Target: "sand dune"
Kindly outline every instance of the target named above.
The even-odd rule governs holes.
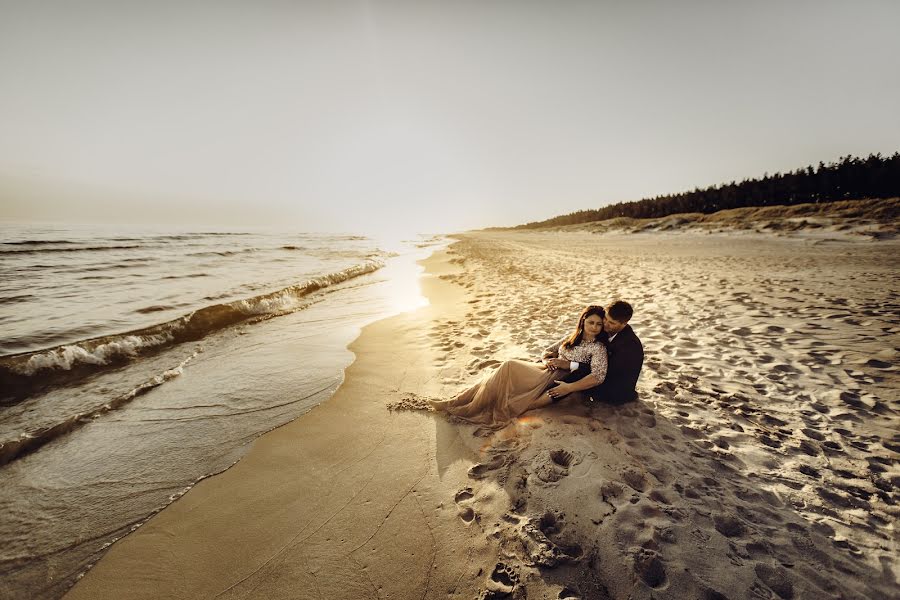
[[[639,219],[623,217],[579,224],[546,228],[541,230],[571,231],[586,231],[597,233],[683,232],[688,233],[764,233],[781,237],[790,236],[824,240],[849,239],[895,239],[898,233],[898,218],[900,214],[900,198],[851,200],[793,205],[779,205],[728,209],[709,214],[699,213],[681,213],[658,218]]]

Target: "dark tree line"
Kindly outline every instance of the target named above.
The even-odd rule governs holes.
[[[847,156],[826,165],[820,161],[817,167],[810,166],[786,173],[766,174],[762,177],[712,186],[704,189],[695,188],[693,191],[619,203],[593,210],[583,210],[541,221],[520,225],[514,228],[531,228],[566,225],[605,220],[618,217],[641,218],[656,218],[681,213],[710,213],[733,208],[814,203],[853,199],[880,199],[900,196],[900,151],[888,157],[872,153],[866,158]]]

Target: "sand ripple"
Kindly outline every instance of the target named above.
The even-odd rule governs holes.
[[[900,296],[896,274],[897,242],[842,242],[826,245],[805,241],[707,235],[606,235],[508,232],[466,235],[449,250],[461,272],[441,275],[468,290],[466,318],[435,323],[423,336],[439,353],[440,378],[448,395],[477,379],[481,371],[509,358],[536,358],[545,345],[567,333],[582,306],[622,297],[635,305],[634,327],[647,350],[637,403],[618,408],[585,404],[574,399],[524,417],[502,431],[481,431],[480,459],[469,471],[471,485],[456,495],[464,524],[479,523],[504,559],[486,579],[485,598],[542,585],[563,597],[712,598],[888,597],[897,593],[896,532],[900,449],[897,357],[900,338]],[[506,514],[478,504],[488,484],[502,486],[509,498]]]

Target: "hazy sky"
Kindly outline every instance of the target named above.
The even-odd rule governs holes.
[[[305,1],[0,1],[0,219],[42,219],[256,225],[271,224],[304,230],[451,230],[521,223],[582,209],[790,169],[848,154],[891,153],[900,149],[900,1],[529,2],[519,1],[376,2]]]

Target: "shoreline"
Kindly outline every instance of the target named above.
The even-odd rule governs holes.
[[[760,240],[633,240],[631,245],[589,234],[471,233],[425,260],[421,285],[430,305],[368,325],[349,348],[356,356],[335,396],[302,417],[259,438],[244,459],[221,475],[206,480],[116,546],[68,593],[67,598],[221,597],[226,598],[516,598],[529,597],[625,599],[852,597],[887,598],[897,587],[896,541],[889,532],[896,521],[897,436],[896,355],[883,342],[899,332],[884,277],[891,273],[890,241],[844,248]],[[547,341],[567,331],[581,307],[598,299],[625,296],[636,304],[635,326],[647,353],[636,403],[617,408],[568,401],[530,412],[500,431],[488,432],[428,412],[388,411],[388,405],[404,398],[447,396],[474,382],[486,369],[508,358],[534,358]]]
[[[29,417],[53,415],[83,399],[102,405],[103,398],[89,392],[96,388],[110,395],[133,388],[133,382],[153,378],[121,407],[110,401],[100,417],[83,419],[74,432],[64,433],[33,453],[17,458],[0,470],[0,503],[8,513],[1,536],[8,541],[0,561],[4,574],[0,597],[60,598],[81,573],[115,545],[201,481],[229,469],[246,453],[255,438],[296,418],[332,395],[355,357],[347,346],[358,337],[363,326],[424,300],[418,293],[418,259],[428,254],[431,248],[418,248],[390,259],[384,269],[358,280],[340,284],[312,297],[307,307],[289,314],[216,332],[198,343],[184,345],[173,365],[172,351],[142,361],[139,370],[114,371],[91,380],[85,391],[60,390],[9,409],[5,425],[10,428]]]
[[[445,524],[430,522],[426,508],[442,504],[442,491],[417,489],[430,470],[424,457],[435,457],[435,450],[428,442],[431,419],[421,414],[387,412],[383,402],[358,402],[360,396],[394,397],[396,389],[417,380],[416,389],[428,388],[429,369],[408,338],[405,355],[417,366],[383,377],[378,373],[390,371],[396,357],[385,349],[399,328],[407,336],[418,337],[415,327],[429,313],[456,305],[458,292],[439,278],[439,273],[453,270],[442,249],[419,263],[429,266],[420,284],[432,304],[367,325],[348,348],[356,357],[334,395],[297,419],[259,437],[250,450],[230,469],[204,480],[133,533],[120,541],[64,596],[70,598],[241,597],[247,593],[264,597],[297,597],[300,588],[337,597],[365,597],[387,593],[372,587],[369,569],[385,569],[392,561],[401,565],[404,573],[422,545],[433,549],[431,559],[419,565],[421,577],[399,582],[395,573],[388,573],[383,584],[401,586],[389,596],[406,597],[437,578],[446,586],[453,580],[467,590],[462,572],[432,573],[432,564],[441,556],[445,565],[452,562],[447,544],[438,549],[429,541],[438,529],[457,551],[472,550]],[[283,581],[270,576],[281,558],[294,564],[320,564]],[[369,565],[366,547],[374,539],[379,545],[378,557]],[[395,430],[408,432],[414,439],[389,439]],[[343,561],[360,562],[352,574]],[[419,522],[412,527],[405,521],[418,513]],[[334,570],[336,576],[327,579],[321,572]],[[285,480],[284,473],[296,474],[297,479]],[[329,548],[339,536],[338,548]],[[190,585],[180,581],[190,575]],[[189,555],[185,562],[174,557]],[[398,543],[401,532],[406,544]],[[364,522],[371,527],[361,532]],[[408,447],[414,441],[417,452]],[[327,534],[334,527],[334,539]]]

